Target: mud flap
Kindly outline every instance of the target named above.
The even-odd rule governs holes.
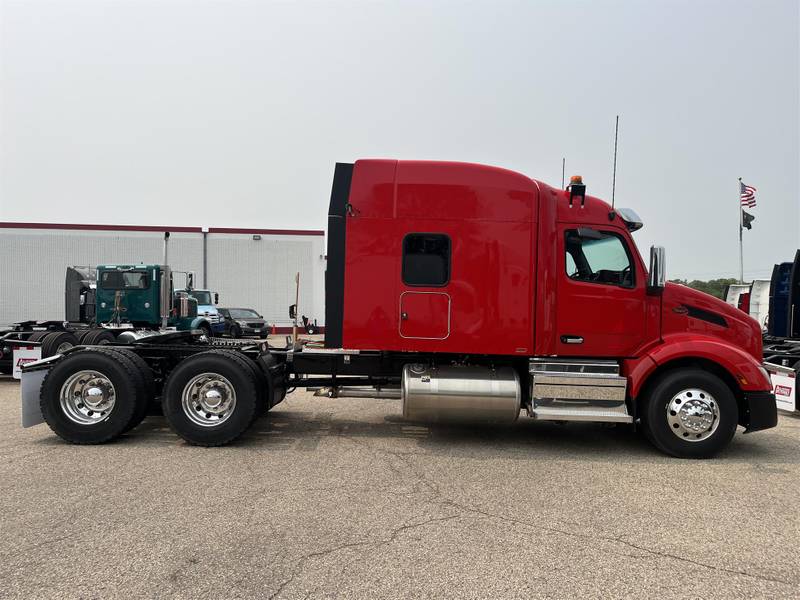
[[[23,370],[21,380],[21,392],[22,424],[23,428],[29,428],[44,422],[40,407],[40,395],[42,383],[48,371],[45,369],[30,371]]]

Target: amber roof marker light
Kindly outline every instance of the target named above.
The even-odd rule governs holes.
[[[581,208],[584,207],[586,191],[586,187],[583,181],[582,176],[578,175],[574,175],[570,177],[570,185],[568,186],[569,194],[569,207],[572,208],[575,197],[580,197],[581,201]]]

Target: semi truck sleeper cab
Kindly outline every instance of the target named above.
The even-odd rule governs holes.
[[[86,416],[71,399],[127,385],[107,365],[87,366],[113,355],[130,361],[134,375],[148,381],[146,399],[129,398],[133,406],[158,396],[171,427],[190,443],[216,445],[236,439],[260,412],[282,401],[287,389],[306,387],[328,396],[393,397],[401,399],[404,415],[410,420],[456,420],[513,423],[522,412],[539,420],[635,423],[663,452],[682,457],[708,457],[726,446],[740,424],[750,431],[774,427],[778,419],[770,382],[762,364],[761,331],[756,321],[714,297],[665,281],[664,249],[652,248],[646,265],[630,235],[643,224],[632,210],[616,209],[589,194],[579,177],[564,191],[508,170],[475,164],[425,161],[361,160],[336,165],[329,210],[325,348],[314,349],[293,343],[279,349],[252,342],[224,349],[192,334],[160,346],[156,338],[126,345],[78,349],[47,363],[26,367],[24,377],[44,380],[23,402],[39,402],[43,419],[68,441],[91,443],[113,438],[132,423],[114,415],[120,395],[98,394],[107,401],[87,422],[76,422],[65,405]],[[77,383],[70,378],[82,370],[101,375],[104,383]]]

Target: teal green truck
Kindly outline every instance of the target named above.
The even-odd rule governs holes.
[[[171,270],[168,266],[149,264],[113,264],[94,267],[67,267],[65,287],[65,319],[57,321],[28,321],[17,323],[0,332],[0,373],[12,373],[13,348],[28,344],[42,347],[41,357],[53,356],[77,345],[100,345],[120,341],[126,341],[164,331],[199,331],[210,337],[224,331],[224,322],[215,305],[219,296],[207,290],[198,290],[193,287],[193,274]],[[184,289],[174,290],[173,273],[185,274],[186,284]]]
[[[171,270],[164,265],[102,265],[97,267],[97,285],[95,294],[95,323],[120,326],[129,325],[135,328],[153,329],[158,328],[174,328],[178,330],[200,330],[211,336],[220,320],[216,309],[211,302],[211,291],[194,289],[191,284],[192,276],[187,276],[188,284],[186,289],[174,291]],[[199,314],[198,305],[201,299],[203,303],[203,314]]]

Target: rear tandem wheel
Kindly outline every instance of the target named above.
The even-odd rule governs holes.
[[[77,444],[98,444],[112,440],[129,429],[148,402],[146,383],[136,364],[123,354],[103,349],[88,349],[72,353],[59,362],[47,373],[42,384],[40,399],[40,407],[44,420],[57,435],[66,441]]]
[[[192,445],[219,446],[232,442],[248,429],[263,409],[263,393],[253,365],[248,364],[248,359],[229,351],[212,350],[190,356],[177,365],[167,379],[162,397],[164,415],[173,431]]]
[[[60,354],[73,347],[78,345],[78,341],[73,333],[66,331],[54,331],[41,338],[42,348],[42,358]]]
[[[100,328],[92,330],[84,336],[82,342],[84,345],[91,346],[104,345],[112,343],[116,340],[114,333],[108,330]]]

